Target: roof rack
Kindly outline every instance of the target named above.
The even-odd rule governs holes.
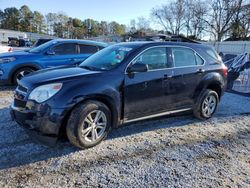
[[[185,42],[192,43],[201,44],[201,43],[187,38],[181,35],[171,35],[161,34],[157,34],[155,35],[150,35],[142,37],[138,37],[134,38],[133,37],[134,41],[160,41],[177,42]]]

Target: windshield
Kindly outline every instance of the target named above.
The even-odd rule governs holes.
[[[47,42],[37,47],[33,48],[30,50],[29,51],[29,52],[34,53],[39,53],[50,47],[52,45],[58,42],[55,41],[53,40],[48,42]]]
[[[86,68],[89,69],[106,70],[110,70],[117,67],[118,65],[122,63],[122,62],[128,55],[131,52],[132,48],[119,45],[115,45],[106,48],[91,56],[82,63],[81,62],[80,67]]]

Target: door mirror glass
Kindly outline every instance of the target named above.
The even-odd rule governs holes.
[[[148,65],[141,63],[138,63],[134,64],[128,67],[127,71],[128,73],[143,72],[147,72],[148,70]]]

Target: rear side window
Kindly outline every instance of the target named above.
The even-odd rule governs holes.
[[[173,49],[172,47],[172,52],[174,64],[175,67],[179,67],[192,66],[200,65],[204,64],[204,60],[197,54],[192,50],[187,48],[178,47],[174,47]]]
[[[218,60],[218,55],[215,50],[211,48],[212,49],[208,48],[205,50],[207,54],[211,57],[216,60]]]
[[[93,54],[97,52],[98,50],[97,46],[89,45],[87,45],[79,44],[80,48],[80,53],[83,54]]]
[[[73,54],[77,54],[77,45],[73,43],[63,43],[65,44],[60,44],[52,48],[52,49],[55,53],[55,55],[66,55]]]
[[[134,63],[142,63],[148,65],[149,70],[153,70],[160,69],[168,68],[167,65],[167,51],[165,47],[158,47],[156,48],[150,49],[146,51],[138,57],[136,59]]]

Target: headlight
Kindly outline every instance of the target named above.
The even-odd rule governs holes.
[[[7,57],[5,58],[0,58],[0,63],[8,63],[16,60],[16,58],[14,57]]]
[[[62,87],[62,83],[55,83],[53,84],[43,85],[36,88],[30,93],[29,98],[31,100],[35,100],[36,102],[41,103],[49,99],[57,93],[59,92]]]

